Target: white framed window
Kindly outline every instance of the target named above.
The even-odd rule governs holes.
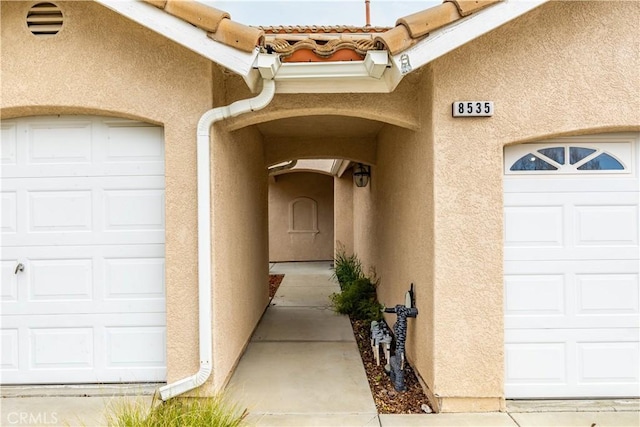
[[[593,174],[629,174],[633,172],[634,164],[634,142],[638,135],[631,134],[611,134],[569,138],[560,138],[539,143],[523,144],[505,148],[504,167],[504,173],[509,175],[530,174],[549,174],[553,175],[570,174],[576,175]]]

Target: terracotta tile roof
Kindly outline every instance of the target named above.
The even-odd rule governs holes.
[[[424,10],[397,20],[395,28],[376,37],[375,41],[381,44],[393,55],[402,52],[415,44],[420,40],[428,35],[430,32],[448,25],[460,19],[498,2],[503,0],[445,0],[443,4]]]
[[[382,33],[389,30],[390,27],[367,26],[363,27],[353,26],[318,26],[313,25],[309,26],[260,26],[259,28],[265,32],[265,34],[321,34],[319,33],[332,34],[338,33],[343,34],[350,33],[355,34],[378,33]]]
[[[283,62],[313,62],[363,60],[367,51],[378,49],[373,37],[390,29],[386,27],[323,26],[280,26],[276,27],[260,27],[265,33],[264,47],[268,53],[278,53]]]
[[[209,37],[215,40],[243,51],[252,52],[255,47],[263,44],[263,31],[257,28],[248,26],[232,21],[228,13],[192,0],[142,0],[145,2],[164,10],[167,13],[177,17],[203,30],[207,31]]]
[[[441,4],[402,18],[398,19],[394,28],[378,27],[332,26],[285,26],[251,27],[232,21],[228,13],[192,0],[142,0],[206,31],[211,39],[250,53],[258,45],[268,52],[279,53],[284,62],[317,61],[343,61],[363,59],[367,51],[387,49],[393,56],[409,48],[435,30],[450,24],[502,0],[446,0]]]

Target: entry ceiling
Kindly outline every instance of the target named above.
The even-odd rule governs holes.
[[[311,138],[323,137],[346,138],[352,137],[356,138],[369,137],[377,135],[385,123],[356,117],[332,115],[319,115],[317,116],[305,116],[286,118],[263,123],[257,125],[260,132],[266,137]]]
[[[266,137],[273,138],[303,139],[320,137],[327,138],[353,138],[376,137],[385,123],[356,117],[332,115],[317,115],[315,116],[305,116],[286,118],[263,123],[257,125],[260,132]],[[326,174],[341,174],[347,166],[341,167],[342,161],[338,159],[290,159],[299,161],[292,169],[279,172],[284,173],[302,171],[313,171]]]

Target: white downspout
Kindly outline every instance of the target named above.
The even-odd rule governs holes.
[[[200,366],[199,370],[196,374],[166,385],[159,389],[161,399],[165,401],[203,385],[209,377],[212,371],[213,360],[212,319],[212,306],[211,293],[212,289],[211,256],[211,234],[212,226],[211,203],[211,182],[214,178],[211,168],[212,163],[210,141],[211,135],[210,131],[213,124],[221,120],[264,108],[271,102],[275,93],[275,84],[273,80],[264,79],[262,92],[253,98],[237,101],[229,105],[212,109],[204,113],[198,122],[197,133],[197,183],[198,227],[198,288],[199,310],[199,344]]]

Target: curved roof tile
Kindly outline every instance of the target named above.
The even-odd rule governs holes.
[[[257,46],[262,45],[264,35],[263,31],[257,28],[244,25],[230,20],[230,15],[226,12],[220,10],[192,0],[170,0],[166,1],[152,0],[143,0],[143,1],[161,9],[170,14],[208,32],[209,37],[215,40],[243,51],[251,52]]]
[[[499,2],[503,0],[445,0],[444,3],[411,15],[398,19],[395,28],[376,37],[375,40],[386,48],[393,55],[397,54],[409,48],[415,44],[421,39],[428,36],[431,31],[444,27],[486,7]]]
[[[341,50],[351,50],[364,57],[367,51],[376,49],[375,42],[371,38],[365,39],[350,39],[336,38],[325,42],[316,40],[309,38],[292,42],[285,39],[276,37],[275,39],[266,41],[265,44],[268,50],[280,54],[283,59],[290,57],[296,52],[302,50],[307,50],[311,51],[320,58],[329,58]]]
[[[346,26],[341,25],[335,26],[314,26],[262,26],[258,27],[267,34],[307,34],[311,33],[315,34],[324,33],[332,34],[341,33],[339,34],[350,33],[358,34],[367,33],[381,33],[390,29],[389,27],[369,26],[370,27]]]
[[[476,11],[503,0],[445,0],[445,2],[451,2],[455,4],[460,14],[464,17],[476,12]]]

